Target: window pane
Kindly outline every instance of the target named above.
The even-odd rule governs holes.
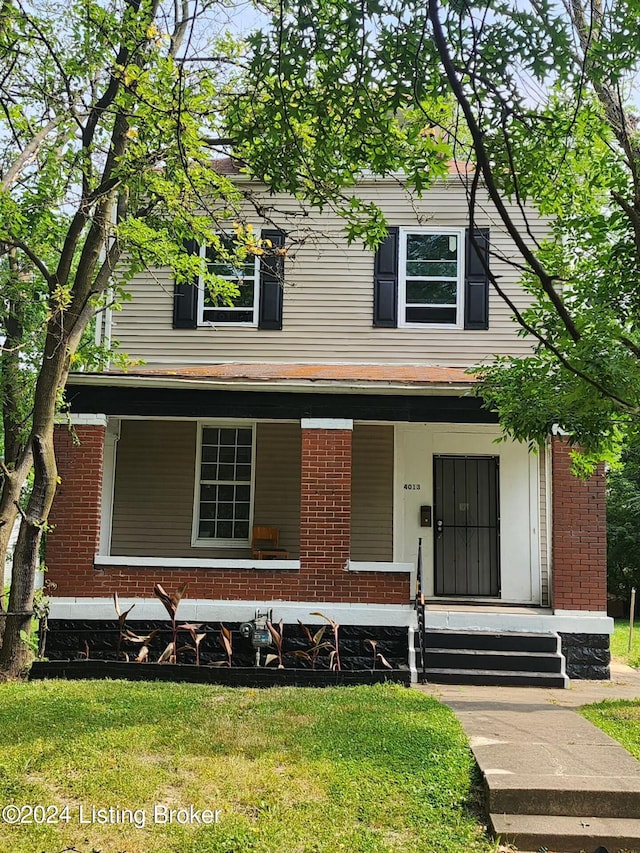
[[[238,463],[251,463],[251,446],[247,447],[238,447],[236,457]]]
[[[407,237],[407,261],[442,260],[450,260],[455,261],[457,258],[457,236],[453,235],[415,234],[409,234]]]
[[[232,485],[220,485],[218,488],[219,501],[233,501],[234,499],[235,487]]]
[[[236,468],[236,480],[241,481],[249,481],[251,477],[251,465],[237,465]]]
[[[427,304],[431,303],[452,305],[456,305],[457,287],[457,282],[453,281],[406,281],[406,300],[407,304]]]
[[[250,511],[249,513],[250,507],[248,503],[240,503],[236,505],[235,511],[235,515],[236,519],[249,519]]]
[[[211,521],[201,521],[199,527],[199,538],[211,538],[215,537],[215,522]]]
[[[238,486],[236,489],[236,500],[240,502],[249,502],[250,498],[250,493],[251,491],[250,486]]]
[[[202,450],[202,462],[213,462],[217,461],[218,455],[218,448],[210,446],[203,445]]]
[[[201,467],[201,480],[208,480],[212,481],[218,479],[218,464],[203,464]]]
[[[217,524],[217,538],[232,538],[233,526],[233,522],[229,521],[222,521]]]
[[[220,429],[207,428],[203,430],[203,444],[212,445],[217,445],[219,442],[219,435]]]
[[[407,276],[444,277],[457,278],[457,263],[450,261],[426,261],[407,261],[407,267],[406,272]]]
[[[244,259],[234,256],[240,246],[231,239],[222,238],[222,244],[231,257],[227,258],[222,258],[213,247],[207,247],[206,253],[208,270],[216,275],[231,278],[240,278],[253,277],[255,274],[255,256],[249,254],[245,254]]]
[[[234,447],[221,447],[220,449],[219,456],[220,462],[227,463],[231,463],[235,462],[236,451]]]
[[[202,485],[201,490],[201,501],[216,501],[218,494],[218,487],[215,485]]]
[[[245,282],[239,285],[239,295],[233,299],[233,305],[236,307],[240,307],[244,308],[249,307],[253,307],[254,299],[254,283],[252,279],[250,282]]]
[[[407,307],[406,312],[406,322],[413,323],[424,323],[435,324],[439,323],[448,324],[455,324],[457,320],[457,309],[454,307],[448,308],[426,307]]]
[[[239,446],[251,448],[252,446],[252,440],[253,434],[251,429],[243,428],[237,429],[237,442]]]
[[[201,519],[215,519],[216,515],[216,503],[206,503],[202,502],[200,512]]]
[[[223,519],[232,519],[234,514],[233,511],[233,503],[222,503],[218,505],[218,518]]]
[[[251,323],[255,320],[253,310],[217,309],[205,309],[203,313],[203,319],[205,322],[220,323]]]
[[[220,430],[220,444],[224,446],[230,446],[235,447],[236,441],[236,430],[232,428],[225,428]]]
[[[249,532],[249,527],[247,522],[241,521],[237,521],[234,525],[234,538],[239,539],[243,539],[248,538]]]

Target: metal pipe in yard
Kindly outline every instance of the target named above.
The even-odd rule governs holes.
[[[635,609],[636,589],[635,587],[632,587],[631,592],[630,612],[629,619],[629,628],[628,649],[629,654],[632,649],[632,644],[633,630]]]

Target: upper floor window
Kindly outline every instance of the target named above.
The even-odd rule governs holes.
[[[284,235],[282,231],[262,229],[260,236],[263,243],[263,254],[248,254],[240,262],[224,259],[212,249],[207,250],[195,240],[186,241],[185,248],[187,252],[206,258],[209,271],[235,284],[239,292],[228,304],[223,297],[212,295],[205,287],[201,276],[175,283],[173,305],[173,328],[178,329],[196,329],[200,326],[214,326],[219,324],[257,327],[262,330],[280,330],[283,326],[283,300],[285,261]],[[233,241],[229,240],[229,246],[233,247]]]
[[[373,326],[385,328],[433,326],[448,329],[487,330],[489,326],[490,233],[488,228],[463,229],[451,228],[402,228],[391,225],[386,238],[378,246],[374,257]]]
[[[399,286],[399,325],[428,324],[440,324],[458,326],[463,293],[462,260],[463,234],[462,230],[448,231],[421,230],[400,231]]]
[[[210,246],[206,251],[207,267],[209,272],[234,284],[238,290],[238,295],[233,298],[230,306],[223,296],[213,295],[200,281],[199,286],[199,316],[201,324],[213,323],[242,324],[257,325],[260,272],[259,256],[249,254],[241,261],[235,262],[231,259],[224,259]],[[228,252],[232,255],[236,247],[232,239],[224,239],[223,243]],[[205,251],[203,246],[201,252]]]

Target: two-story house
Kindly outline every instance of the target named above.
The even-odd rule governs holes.
[[[346,240],[342,220],[326,210],[303,218],[311,236],[287,254],[250,257],[241,271],[210,258],[217,273],[239,280],[240,296],[234,307],[216,305],[198,281],[176,287],[168,271],[140,274],[131,283],[132,302],[101,317],[99,335],[115,341],[141,367],[71,375],[67,392],[73,426],[59,425],[57,451],[61,480],[47,545],[48,577],[58,585],[52,600],[50,650],[64,635],[68,646],[114,620],[112,593],[138,604],[131,619],[160,620],[164,612],[150,594],[155,581],[170,589],[188,583],[181,619],[235,625],[268,608],[287,625],[321,623],[309,613],[321,610],[357,636],[401,639],[405,663],[417,678],[415,590],[419,539],[422,543],[422,576],[430,679],[459,680],[470,663],[455,647],[486,649],[477,659],[482,670],[500,668],[516,674],[546,666],[518,652],[528,635],[541,635],[541,649],[563,650],[573,677],[606,677],[611,620],[606,617],[604,476],[583,483],[570,474],[567,446],[559,436],[537,455],[522,444],[502,440],[498,420],[472,393],[471,367],[497,354],[525,352],[530,343],[519,337],[508,307],[488,285],[482,253],[517,306],[527,302],[509,260],[515,251],[487,202],[476,213],[475,247],[469,237],[467,200],[463,180],[454,174],[419,199],[410,199],[395,179],[363,179],[358,194],[379,205],[388,220],[389,236],[375,253]],[[263,192],[270,222],[252,221],[275,246],[287,246],[288,235],[300,222],[298,202]],[[278,529],[276,555],[252,542],[257,526]],[[563,658],[558,677],[565,683]]]

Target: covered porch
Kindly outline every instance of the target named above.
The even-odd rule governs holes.
[[[344,625],[399,626],[407,630],[410,660],[417,621],[414,605],[418,542],[422,541],[425,618],[431,628],[607,634],[602,503],[602,481],[582,485],[568,475],[568,453],[559,441],[550,452],[531,454],[524,445],[502,440],[494,415],[468,394],[469,378],[460,371],[428,373],[409,382],[406,375],[365,380],[365,367],[352,366],[350,377],[284,379],[282,366],[276,379],[245,378],[246,368],[238,365],[231,380],[227,364],[224,377],[160,374],[75,375],[71,383],[72,424],[58,427],[58,457],[62,479],[47,547],[48,576],[58,585],[51,617],[112,619],[114,592],[126,601],[149,599],[154,582],[170,589],[188,583],[182,619],[242,621],[258,607],[270,607],[284,620],[321,610]],[[282,559],[260,559],[250,548],[255,526],[277,527]]]

